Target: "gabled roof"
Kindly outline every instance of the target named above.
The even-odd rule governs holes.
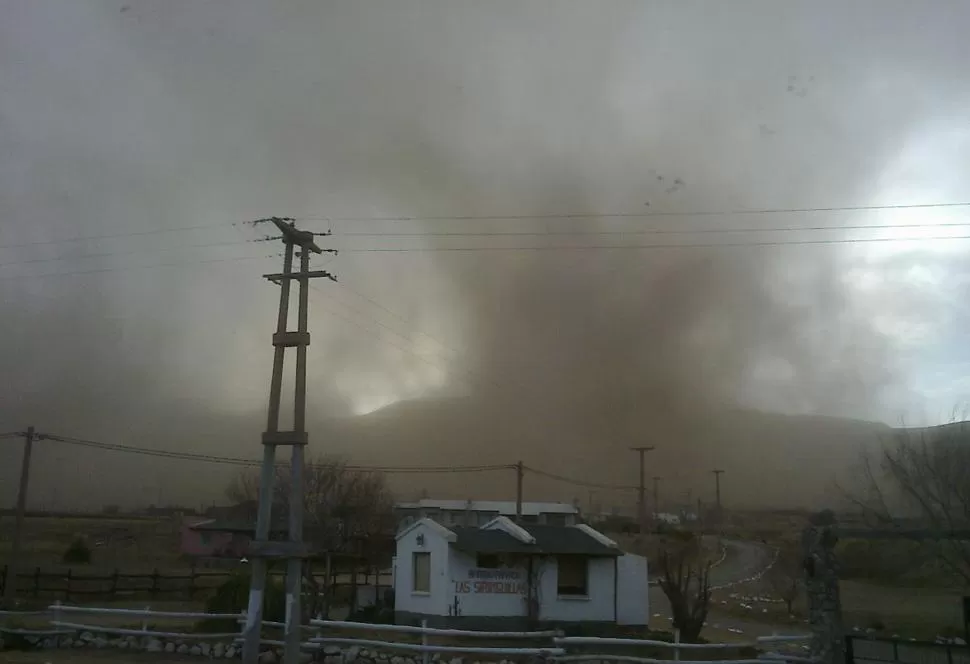
[[[523,525],[519,527],[528,532],[535,540],[535,544],[529,544],[500,529],[486,529],[466,527],[452,529],[456,536],[454,547],[469,553],[517,553],[537,555],[557,555],[622,556],[622,551],[615,546],[610,546],[581,528],[574,526]]]
[[[395,539],[399,540],[420,526],[426,526],[449,542],[456,542],[456,533],[442,525],[431,519],[426,517],[416,521],[397,533]]]

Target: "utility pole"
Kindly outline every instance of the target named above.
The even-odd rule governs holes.
[[[637,447],[631,447],[630,450],[638,452],[639,456],[639,473],[638,496],[638,523],[641,536],[646,533],[647,527],[647,516],[645,496],[645,453],[656,449],[652,446],[641,446]]]
[[[726,471],[718,469],[710,471],[715,475],[716,503],[716,513],[715,517],[717,521],[720,521],[722,516],[722,508],[720,486],[720,476]]]
[[[523,488],[524,470],[523,461],[519,461],[515,464],[516,474],[516,522],[521,524],[522,518]]]
[[[30,425],[24,435],[24,444],[14,530],[10,557],[7,567],[7,573],[4,588],[4,599],[6,604],[12,606],[15,598],[17,574],[19,569],[21,544],[26,508],[26,504],[32,446],[34,439],[34,427]]]
[[[660,509],[659,496],[659,482],[662,478],[658,476],[654,476],[652,479],[653,483],[653,499],[654,509],[655,513],[659,513]]]
[[[262,436],[263,455],[255,536],[250,545],[249,557],[253,563],[248,606],[243,633],[243,664],[254,664],[258,662],[268,561],[286,560],[286,607],[284,637],[284,664],[299,664],[300,642],[302,565],[309,552],[303,542],[303,477],[305,450],[308,440],[306,428],[306,354],[310,339],[308,329],[308,295],[310,279],[324,277],[336,281],[331,273],[324,271],[309,271],[310,253],[324,252],[314,243],[314,233],[297,229],[294,220],[275,217],[255,223],[272,222],[281,233],[285,249],[282,273],[263,275],[281,288],[276,332],[273,336],[274,355],[266,429]],[[288,499],[288,541],[270,541],[276,458],[276,448],[281,445],[291,447],[290,492]],[[294,347],[297,351],[295,377],[293,428],[289,431],[280,431],[280,412],[285,349]],[[298,318],[298,331],[287,331],[291,285],[294,280],[299,283]],[[295,249],[300,249],[300,271],[292,272]]]

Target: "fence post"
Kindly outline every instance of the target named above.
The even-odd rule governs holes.
[[[679,628],[674,628],[674,641],[675,645],[674,652],[674,661],[680,661],[680,649],[679,645],[681,642],[681,634]]]
[[[116,567],[111,578],[110,596],[114,597],[117,593],[119,571],[117,567]]]
[[[153,598],[156,597],[158,590],[158,578],[159,574],[157,568],[154,568],[151,578],[152,578],[152,585],[150,593]]]
[[[422,664],[429,664],[429,652],[426,650],[422,650]],[[422,646],[428,646],[428,636],[426,631],[422,631],[421,638]],[[427,629],[427,619],[422,619],[421,624],[422,629],[425,630]]]
[[[35,568],[34,577],[34,596],[37,597],[39,596],[40,586],[40,581],[41,571],[39,566]]]
[[[188,598],[191,600],[193,597],[195,590],[196,569],[194,563],[190,569],[188,589]]]
[[[67,571],[66,577],[65,601],[70,602],[71,586],[72,572],[72,568],[69,567]]]
[[[150,611],[150,605],[145,607],[146,614],[142,622],[142,631],[147,631],[149,627],[148,621],[150,616],[146,613]]]
[[[61,604],[60,600],[55,600],[54,604],[53,617],[53,622],[61,622],[60,612],[60,608]],[[58,626],[54,626],[58,629],[61,628]]]

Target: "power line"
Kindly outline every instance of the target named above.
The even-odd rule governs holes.
[[[489,221],[615,218],[696,217],[758,215],[773,214],[801,214],[831,212],[885,211],[892,210],[954,208],[970,207],[970,202],[940,202],[936,203],[849,206],[768,208],[736,209],[699,211],[663,211],[600,213],[559,213],[496,215],[387,216],[383,217],[338,217],[334,216],[306,217],[297,217],[302,221],[351,222],[398,222],[421,221]]]
[[[95,240],[111,239],[125,237],[141,236],[220,228],[229,225],[235,225],[240,222],[220,222],[220,223],[147,230],[124,232],[64,239],[56,239],[0,245],[0,250],[5,249],[56,244],[74,243]]]
[[[633,486],[614,485],[595,483],[546,472],[527,466],[523,466],[523,469],[536,475],[559,481],[566,483],[589,488],[620,490],[635,490],[638,488]]]
[[[106,268],[101,268],[89,270],[82,270],[65,272],[45,273],[37,275],[22,275],[0,276],[0,282],[7,281],[29,279],[42,279],[46,278],[101,273],[162,267],[182,266],[213,263],[254,260],[264,260],[275,256],[271,255],[244,256],[186,261]]]
[[[332,237],[385,237],[389,238],[460,237],[489,237],[602,236],[682,235],[705,234],[736,234],[766,232],[803,232],[826,231],[912,229],[956,227],[969,227],[970,222],[941,222],[929,224],[875,224],[832,226],[754,227],[682,229],[594,230],[562,231],[558,230],[538,231],[427,231],[405,232],[338,232]]]
[[[0,263],[0,268],[18,265],[41,263],[92,258],[142,254],[148,251],[166,252],[186,249],[209,248],[228,246],[235,246],[264,241],[261,239],[193,244],[172,247],[143,248],[111,252],[92,253],[69,256],[61,256],[45,258],[40,258]]]
[[[794,246],[809,245],[834,245],[864,243],[916,242],[952,240],[970,240],[970,235],[949,236],[899,237],[877,238],[848,238],[813,240],[789,240],[712,243],[690,243],[606,245],[553,245],[521,247],[391,247],[351,248],[339,249],[345,253],[404,253],[467,252],[574,251],[611,250],[703,249]]]
[[[155,457],[249,467],[258,467],[262,460],[227,456],[165,450],[154,448],[145,448],[51,434],[39,434],[37,438],[71,445]],[[515,465],[505,464],[462,466],[435,466],[419,467],[351,465],[342,466],[348,470],[362,472],[379,472],[391,474],[422,473],[482,472],[512,469]],[[323,467],[319,464],[308,464],[309,467]]]

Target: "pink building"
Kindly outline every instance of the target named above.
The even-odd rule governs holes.
[[[252,523],[227,521],[210,519],[182,525],[180,537],[180,551],[183,555],[196,558],[213,558],[224,557],[237,559],[245,556],[254,534],[254,527]]]

